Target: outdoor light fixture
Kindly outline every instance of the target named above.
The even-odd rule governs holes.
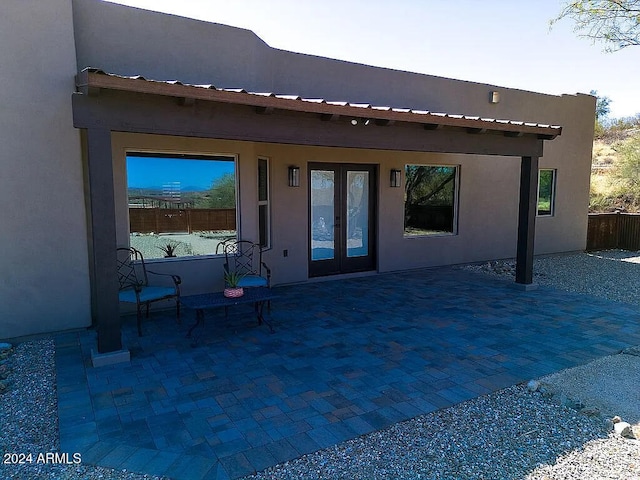
[[[300,185],[300,167],[294,166],[289,166],[288,169],[288,186],[291,187],[299,187]]]
[[[358,120],[354,118],[354,119],[351,120],[351,124],[354,126],[356,126],[358,124]]]
[[[391,169],[390,174],[390,187],[400,187],[401,185],[401,170],[397,169]]]
[[[371,121],[370,119],[366,119],[363,121],[363,125],[367,126],[368,125],[369,125]]]
[[[500,101],[500,93],[497,91],[491,91],[490,94],[490,103],[495,104],[499,103]]]

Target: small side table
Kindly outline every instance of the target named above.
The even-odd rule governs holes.
[[[180,300],[183,306],[196,311],[196,321],[190,328],[186,336],[190,338],[193,331],[197,326],[204,324],[204,310],[214,308],[225,307],[225,312],[228,307],[236,305],[252,303],[255,304],[255,310],[258,322],[258,325],[266,324],[272,333],[276,333],[271,324],[264,318],[263,314],[264,304],[269,301],[277,297],[270,288],[264,287],[255,287],[253,288],[244,288],[244,296],[232,298],[224,296],[222,292],[217,292],[186,296],[182,296]]]

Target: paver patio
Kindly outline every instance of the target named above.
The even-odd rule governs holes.
[[[276,333],[257,325],[251,307],[234,307],[226,320],[222,310],[207,311],[204,332],[196,348],[184,335],[196,316],[187,309],[179,326],[171,313],[155,313],[143,325],[145,337],[137,338],[134,318],[125,318],[123,342],[131,350],[131,363],[91,368],[90,353],[95,346],[94,331],[60,335],[55,339],[61,451],[82,453],[82,462],[187,480],[237,478],[360,435],[524,381],[590,361],[640,343],[640,316],[634,307],[543,287],[526,293],[510,282],[449,267],[276,288],[271,317]]]

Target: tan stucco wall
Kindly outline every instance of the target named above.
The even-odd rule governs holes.
[[[585,247],[594,98],[586,95],[553,96],[462,81],[379,68],[271,49],[250,31],[88,0],[74,0],[79,69],[88,65],[125,75],[141,74],[149,78],[216,85],[382,105],[407,106],[432,110],[563,125],[563,136],[545,144],[545,154],[539,166],[557,169],[557,191],[555,216],[537,218],[536,254],[578,250]],[[124,174],[124,152],[127,148],[198,153],[224,153],[238,155],[242,237],[257,238],[256,192],[255,171],[258,156],[270,158],[271,181],[272,249],[266,253],[275,285],[308,280],[308,193],[306,180],[308,162],[371,163],[379,166],[378,209],[378,272],[513,257],[516,251],[520,158],[511,158],[345,149],[115,134],[114,147],[120,242],[126,242],[126,196]],[[460,179],[457,235],[411,239],[403,237],[403,190],[388,187],[389,170],[409,163],[460,165]],[[204,290],[203,284],[221,289],[221,259],[174,260],[157,264],[193,279],[193,287],[185,284],[185,292]],[[301,188],[286,187],[287,166],[301,166]],[[502,99],[497,105],[489,103],[489,91],[498,90]],[[130,28],[134,24],[145,28]]]
[[[545,154],[541,161],[541,167],[558,169],[557,182],[556,216],[538,219],[537,254],[584,249],[586,242],[588,196],[595,99],[588,95],[548,95],[458,80],[386,69],[272,49],[250,31],[106,3],[95,0],[73,0],[79,68],[90,66],[102,68],[109,72],[126,75],[142,74],[147,78],[162,80],[178,79],[186,83],[211,84],[223,87],[241,87],[248,90],[294,94],[309,97],[424,109],[434,111],[562,125],[563,136],[545,144]],[[466,198],[481,200],[483,194],[475,184],[485,174],[500,178],[508,172],[472,172],[465,166],[463,176],[464,188],[461,204],[463,217]],[[511,186],[519,181],[517,167],[495,186],[515,192]],[[489,103],[489,93],[494,90],[500,91],[500,103]],[[511,256],[515,251],[505,248],[499,256]],[[483,211],[480,216],[494,218],[496,214]],[[502,163],[483,162],[484,166],[495,165],[501,168]],[[496,236],[496,243],[502,244],[504,238]],[[515,162],[506,162],[509,168],[514,168]],[[438,258],[450,258],[450,252]],[[454,245],[447,241],[445,250]],[[516,215],[508,205],[509,215]],[[474,247],[475,251],[484,252],[483,248]],[[486,254],[497,251],[492,247]]]
[[[74,90],[74,75],[76,71],[71,0],[3,0],[0,17],[0,89],[2,96],[0,111],[0,164],[2,168],[0,179],[0,203],[3,207],[0,235],[3,252],[0,256],[0,338],[4,338],[90,325],[90,304],[83,177],[79,133],[72,127],[71,94]]]
[[[272,229],[272,247],[264,256],[273,270],[273,285],[308,281],[308,242],[309,234],[307,173],[310,162],[361,163],[379,165],[379,179],[377,192],[378,230],[376,241],[378,248],[378,272],[386,272],[413,268],[453,264],[514,256],[516,249],[520,160],[515,158],[407,152],[387,152],[372,150],[299,146],[148,135],[114,133],[112,138],[118,225],[118,244],[127,245],[128,229],[125,156],[127,151],[154,151],[164,153],[218,154],[236,155],[240,188],[241,236],[245,239],[257,239],[257,159],[264,156],[270,160]],[[404,169],[405,164],[455,165],[460,167],[458,230],[456,235],[411,238],[403,236],[403,189],[391,188],[388,180],[390,168]],[[222,258],[201,258],[159,260],[154,262],[154,270],[181,274],[184,280],[183,291],[187,294],[222,289]],[[287,169],[290,164],[301,167],[301,186],[297,188],[287,187]],[[544,219],[540,219],[541,229],[545,228]],[[562,238],[565,230],[561,229],[558,235]]]

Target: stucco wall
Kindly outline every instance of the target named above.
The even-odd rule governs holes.
[[[0,338],[4,338],[90,325],[90,307],[83,177],[79,133],[73,128],[70,97],[74,89],[75,60],[71,0],[3,0],[0,18],[0,89],[2,96],[0,111],[0,162],[2,169],[0,180],[0,203],[3,207],[0,237],[4,252],[0,256]]]
[[[578,250],[585,247],[594,98],[586,95],[553,96],[488,85],[373,67],[272,49],[250,31],[89,0],[74,0],[78,68],[92,66],[123,75],[141,74],[148,78],[163,80],[176,79],[189,83],[212,83],[216,85],[382,105],[399,106],[563,125],[563,135],[552,142],[546,142],[541,167],[558,169],[555,216],[537,219],[536,253]],[[307,279],[307,189],[305,183],[298,189],[286,188],[286,167],[291,164],[301,165],[304,180],[309,161],[359,162],[376,164],[380,167],[379,206],[378,271],[384,271],[515,256],[519,178],[519,159],[335,149],[227,142],[222,144],[228,151],[239,154],[242,195],[255,197],[253,175],[256,159],[260,154],[271,158],[273,233],[273,249],[267,255],[275,267],[277,284]],[[402,233],[402,191],[388,188],[386,180],[389,168],[403,168],[406,163],[460,164],[459,235],[429,238],[403,238]],[[242,207],[243,235],[255,228],[255,210],[248,201]],[[491,105],[488,94],[493,90],[500,91],[501,103]],[[198,153],[201,143],[186,141]],[[215,142],[209,142],[206,148],[221,149]],[[289,254],[285,259],[281,254],[286,248]]]
[[[558,169],[557,184],[556,216],[538,219],[537,254],[584,249],[586,242],[588,196],[595,99],[587,95],[548,95],[470,82],[380,68],[272,49],[250,31],[91,0],[73,0],[76,35],[78,68],[92,66],[123,75],[141,74],[147,78],[162,80],[178,79],[187,83],[210,83],[224,87],[241,87],[249,90],[274,92],[382,105],[410,107],[435,111],[562,125],[563,135],[552,142],[546,142],[541,167]],[[478,172],[468,180],[470,186],[479,175],[500,176],[506,172]],[[501,101],[497,104],[489,103],[489,93],[494,90],[500,91]],[[516,168],[504,182],[517,185],[519,178]],[[511,250],[505,250],[501,256],[513,255]],[[512,168],[515,162],[506,162],[507,168]]]
[[[218,154],[237,156],[240,188],[241,230],[243,239],[257,239],[257,157],[265,157],[270,159],[272,231],[272,248],[266,252],[265,258],[273,271],[273,285],[302,282],[308,280],[308,242],[309,234],[307,173],[310,162],[362,163],[378,165],[380,176],[377,191],[378,222],[376,240],[378,251],[378,272],[384,272],[421,267],[451,264],[514,256],[516,248],[520,159],[500,157],[384,151],[287,145],[149,135],[114,133],[112,138],[119,245],[127,245],[128,237],[125,155],[127,151],[155,151],[165,153]],[[403,234],[404,208],[404,189],[390,188],[387,174],[391,168],[404,169],[405,164],[455,165],[460,167],[458,234],[406,239]],[[222,289],[222,258],[196,258],[160,260],[154,262],[154,270],[181,274],[184,280],[183,291],[187,294]],[[301,167],[301,187],[295,188],[287,187],[287,168],[290,164]]]

